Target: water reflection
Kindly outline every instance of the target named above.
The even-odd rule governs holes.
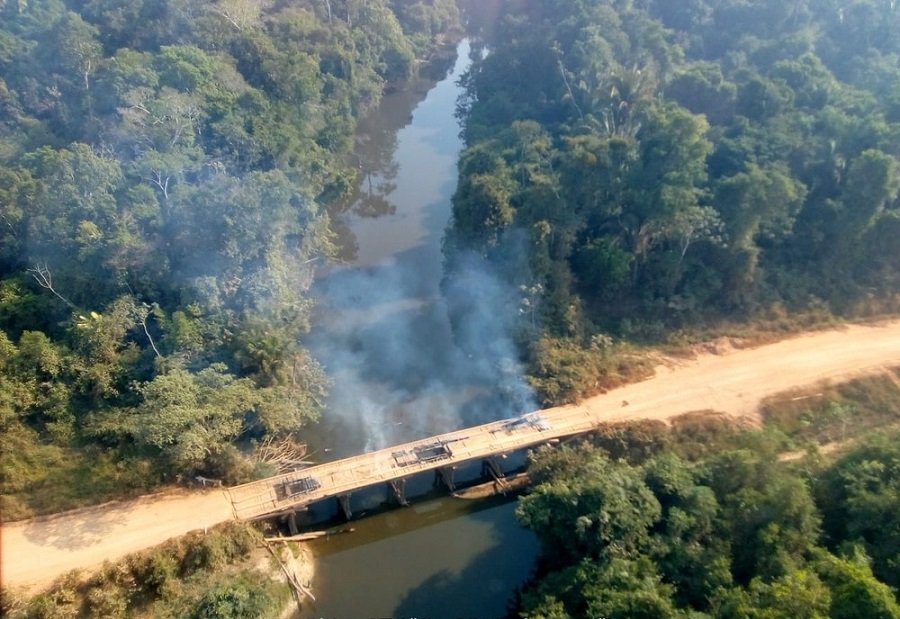
[[[514,503],[493,501],[469,502],[448,497],[374,516],[354,524],[354,532],[315,542],[313,548],[317,558],[316,588],[317,602],[303,617],[355,618],[370,617],[427,617],[431,619],[474,617],[481,619],[503,616],[514,589],[530,575],[538,544],[532,534],[516,525],[513,518]]]
[[[413,79],[400,90],[386,94],[375,112],[360,120],[353,158],[359,174],[356,190],[347,202],[336,207],[332,215],[338,230],[339,257],[347,264],[357,266],[373,265],[417,244],[437,245],[449,215],[449,198],[455,187],[455,162],[461,145],[453,112],[458,91],[456,81],[468,65],[468,40],[457,50],[464,53],[438,59],[428,72],[433,77]],[[440,220],[434,230],[422,230],[422,216],[435,210],[435,205],[440,205]],[[453,186],[447,187],[443,182],[453,177]]]

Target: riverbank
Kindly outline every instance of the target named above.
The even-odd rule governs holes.
[[[312,589],[315,576],[315,563],[312,551],[307,544],[302,543],[267,544],[270,552],[274,551],[278,557],[279,567],[271,570],[274,579],[292,590],[292,599],[284,605],[280,614],[280,619],[291,619],[315,603],[316,599]],[[272,559],[266,554],[266,559]],[[265,567],[265,563],[259,567]]]

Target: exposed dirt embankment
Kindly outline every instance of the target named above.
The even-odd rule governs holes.
[[[857,326],[808,334],[751,349],[720,349],[689,359],[672,360],[658,368],[654,377],[580,402],[576,407],[603,414],[610,422],[634,419],[667,419],[694,410],[716,410],[739,416],[755,416],[763,399],[784,391],[825,380],[843,379],[900,365],[900,319],[875,325]],[[233,517],[231,507],[221,490],[199,494],[186,493],[150,496],[134,501],[109,504],[53,517],[2,525],[0,573],[4,584],[35,588],[74,568],[88,569],[195,529],[208,527]]]

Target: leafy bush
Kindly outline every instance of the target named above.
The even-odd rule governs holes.
[[[125,617],[128,609],[128,594],[123,590],[116,587],[94,587],[88,592],[86,598],[86,605],[87,611],[90,617],[100,619],[121,619]]]
[[[528,380],[537,392],[542,404],[550,406],[578,401],[583,398],[613,388],[639,376],[646,375],[650,370],[648,362],[628,355],[627,350],[617,347],[605,336],[596,336],[586,347],[573,339],[544,336],[534,345],[531,355]]]
[[[234,577],[218,582],[206,591],[187,616],[191,619],[260,619],[273,616],[277,611],[277,603],[268,590],[260,586],[245,574],[240,574]]]
[[[171,551],[164,547],[150,550],[133,556],[128,560],[129,568],[136,586],[148,597],[162,597],[169,593],[178,575],[178,564]]]

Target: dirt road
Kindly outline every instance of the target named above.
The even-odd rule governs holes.
[[[90,569],[101,565],[104,560],[115,560],[127,554],[155,545],[193,530],[212,526],[232,518],[232,507],[222,490],[195,493],[177,492],[147,496],[131,501],[115,502],[48,517],[2,525],[0,532],[0,573],[4,585],[23,586],[33,590],[48,583],[58,576],[76,568]]]
[[[676,360],[657,368],[655,376],[648,380],[626,386],[586,400],[575,406],[595,412],[606,411],[603,418],[613,421],[632,419],[666,419],[685,412],[701,410],[716,410],[738,416],[754,416],[762,400],[783,391],[827,380],[844,379],[900,365],[900,320],[868,326],[851,326],[836,330],[810,333],[751,349],[725,350],[718,354],[706,353],[689,360]]]
[[[707,352],[692,360],[676,360],[657,370],[655,377],[584,401],[574,407],[602,413],[611,421],[642,418],[664,419],[689,411],[712,409],[736,415],[754,415],[762,399],[791,388],[873,372],[900,365],[900,320],[873,326],[855,326],[800,336],[754,349],[721,351],[721,355]],[[0,534],[0,575],[4,584],[37,588],[73,568],[87,569],[192,530],[210,526],[233,517],[231,507],[221,491],[150,496],[134,501],[110,504],[48,518],[4,525]]]

